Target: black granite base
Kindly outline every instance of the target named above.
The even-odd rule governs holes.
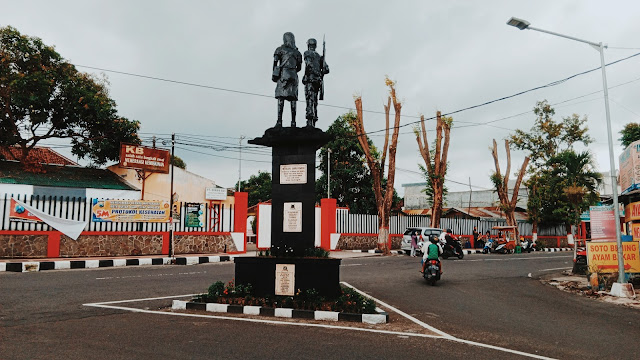
[[[238,257],[234,259],[235,265],[235,283],[244,285],[251,284],[256,296],[271,296],[275,295],[275,278],[276,264],[295,264],[295,292],[302,290],[315,289],[322,296],[329,298],[334,298],[340,295],[339,275],[341,259],[315,258],[286,258],[264,257]]]

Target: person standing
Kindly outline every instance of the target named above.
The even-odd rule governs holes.
[[[296,127],[296,106],[298,98],[298,77],[297,72],[301,71],[302,63],[302,56],[295,45],[295,39],[293,33],[287,31],[283,36],[283,44],[275,50],[272,75],[272,81],[276,82],[275,96],[278,100],[278,111],[276,127],[282,127],[282,116],[285,100],[290,101],[291,111],[291,127]]]
[[[307,42],[308,50],[304,52],[305,69],[305,73],[303,77],[302,82],[305,86],[306,112],[307,126],[315,126],[318,119],[317,109],[318,103],[318,94],[322,86],[324,75],[329,73],[329,68],[323,56],[319,55],[316,51],[317,43],[316,39],[310,38]]]
[[[474,248],[478,248],[479,246],[478,242],[479,236],[480,235],[478,231],[476,225],[475,227],[474,225],[472,234],[473,236],[473,240]]]
[[[410,255],[411,257],[415,257],[416,255],[416,250],[418,246],[417,241],[417,236],[415,231],[413,231],[411,235],[411,251]]]

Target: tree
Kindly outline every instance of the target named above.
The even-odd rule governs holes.
[[[357,117],[351,124],[355,130],[359,142],[364,152],[367,163],[373,178],[373,187],[378,215],[378,242],[377,246],[385,255],[390,253],[388,244],[389,234],[389,225],[394,191],[395,169],[395,162],[400,121],[402,104],[397,100],[395,87],[395,83],[386,77],[385,84],[390,88],[390,94],[387,103],[384,107],[386,124],[385,129],[385,139],[381,154],[375,153],[369,143],[364,126],[362,99],[359,95],[355,98],[355,102]],[[393,102],[395,117],[393,131],[390,145],[389,142],[389,122],[391,103]],[[385,172],[385,166],[387,155],[389,158],[386,186],[383,187]]]
[[[377,212],[371,172],[365,164],[366,159],[353,127],[350,124],[356,121],[356,113],[350,112],[337,118],[325,132],[334,139],[321,148],[319,155],[321,160],[318,167],[322,174],[316,182],[316,196],[318,201],[327,195],[327,164],[326,160],[329,149],[331,151],[330,166],[331,196],[337,200],[337,206],[348,207],[351,212],[361,214],[376,214]],[[367,138],[368,143],[373,152],[377,152],[372,142]]]
[[[424,116],[420,117],[421,129],[421,134],[416,127],[414,130],[420,153],[426,165],[427,184],[430,185],[426,188],[431,191],[432,204],[431,227],[439,227],[444,197],[444,181],[448,165],[447,160],[448,151],[450,140],[450,131],[453,120],[451,117],[442,117],[440,111],[437,112],[436,137],[435,149],[432,153],[429,148]],[[444,137],[444,144],[442,141]]]
[[[620,140],[624,149],[632,143],[640,139],[640,123],[628,123],[620,132],[621,136]]]
[[[568,149],[572,149],[574,144],[580,142],[586,146],[594,141],[587,133],[588,129],[585,125],[587,121],[586,117],[581,118],[576,114],[564,118],[559,123],[553,120],[552,116],[555,115],[555,110],[550,106],[546,100],[536,102],[534,113],[537,117],[533,126],[528,133],[519,129],[512,135],[508,137],[513,148],[526,151],[531,161],[531,166],[530,171],[540,167],[544,167],[546,162],[553,156],[558,153]]]
[[[271,199],[272,181],[271,173],[259,171],[258,175],[251,175],[247,181],[241,181],[241,190],[248,193],[248,206],[251,207],[261,202],[266,201]],[[237,184],[236,182],[235,188],[237,188]]]
[[[592,158],[590,153],[586,151],[578,153],[572,150],[565,150],[549,159],[548,164],[549,177],[552,194],[556,194],[554,201],[547,210],[556,219],[560,220],[567,225],[568,233],[568,238],[572,237],[573,231],[572,227],[580,223],[580,214],[599,201],[599,195],[596,189],[602,180],[601,174],[594,170]]]
[[[509,137],[511,146],[515,149],[524,150],[531,160],[528,171],[530,177],[526,184],[529,190],[528,205],[529,220],[533,225],[533,234],[534,242],[537,238],[537,230],[539,221],[546,223],[558,221],[554,217],[550,216],[548,212],[542,209],[549,209],[548,204],[555,203],[553,197],[557,195],[550,188],[550,181],[548,169],[548,160],[562,151],[573,149],[574,143],[581,143],[587,146],[594,140],[587,134],[586,117],[580,118],[576,114],[563,118],[561,122],[556,122],[553,118],[555,111],[545,99],[536,103],[533,111],[536,116],[536,121],[528,133],[519,129]]]
[[[173,155],[171,158],[171,164],[175,166],[184,170],[186,170],[187,165],[186,164],[184,161],[184,160],[177,156]]]
[[[509,141],[505,139],[505,147],[507,159],[507,166],[504,177],[501,172],[498,157],[497,148],[497,144],[494,138],[493,142],[492,155],[494,159],[496,172],[490,177],[495,187],[499,197],[501,210],[505,213],[506,222],[510,226],[515,226],[515,236],[516,244],[520,245],[518,225],[515,216],[515,209],[518,198],[519,189],[529,161],[529,157],[525,157],[520,170],[517,174],[517,178],[514,187],[511,199],[509,199],[509,194],[508,183],[511,164]]]
[[[81,158],[88,157],[94,164],[103,164],[109,160],[118,161],[120,142],[140,144],[140,140],[136,133],[139,129],[139,122],[128,120],[117,115],[115,102],[109,98],[106,81],[77,71],[75,67],[63,59],[52,46],[45,45],[39,38],[22,35],[13,27],[0,28],[0,147],[19,146],[21,149],[21,161],[28,163],[29,151],[41,141],[55,138],[70,139],[72,146],[72,153]]]

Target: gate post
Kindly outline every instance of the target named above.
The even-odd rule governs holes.
[[[324,250],[331,251],[331,234],[336,232],[336,223],[337,201],[336,199],[329,198],[321,199],[321,246]]]

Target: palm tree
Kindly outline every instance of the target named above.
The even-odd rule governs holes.
[[[573,226],[579,224],[580,220],[580,214],[594,204],[598,202],[599,196],[597,189],[602,180],[601,174],[595,171],[591,154],[587,151],[576,153],[573,149],[569,149],[557,154],[549,159],[548,164],[551,170],[552,187],[556,192],[559,197],[556,209],[553,210],[556,216],[564,218],[568,232],[568,238],[573,236]]]

